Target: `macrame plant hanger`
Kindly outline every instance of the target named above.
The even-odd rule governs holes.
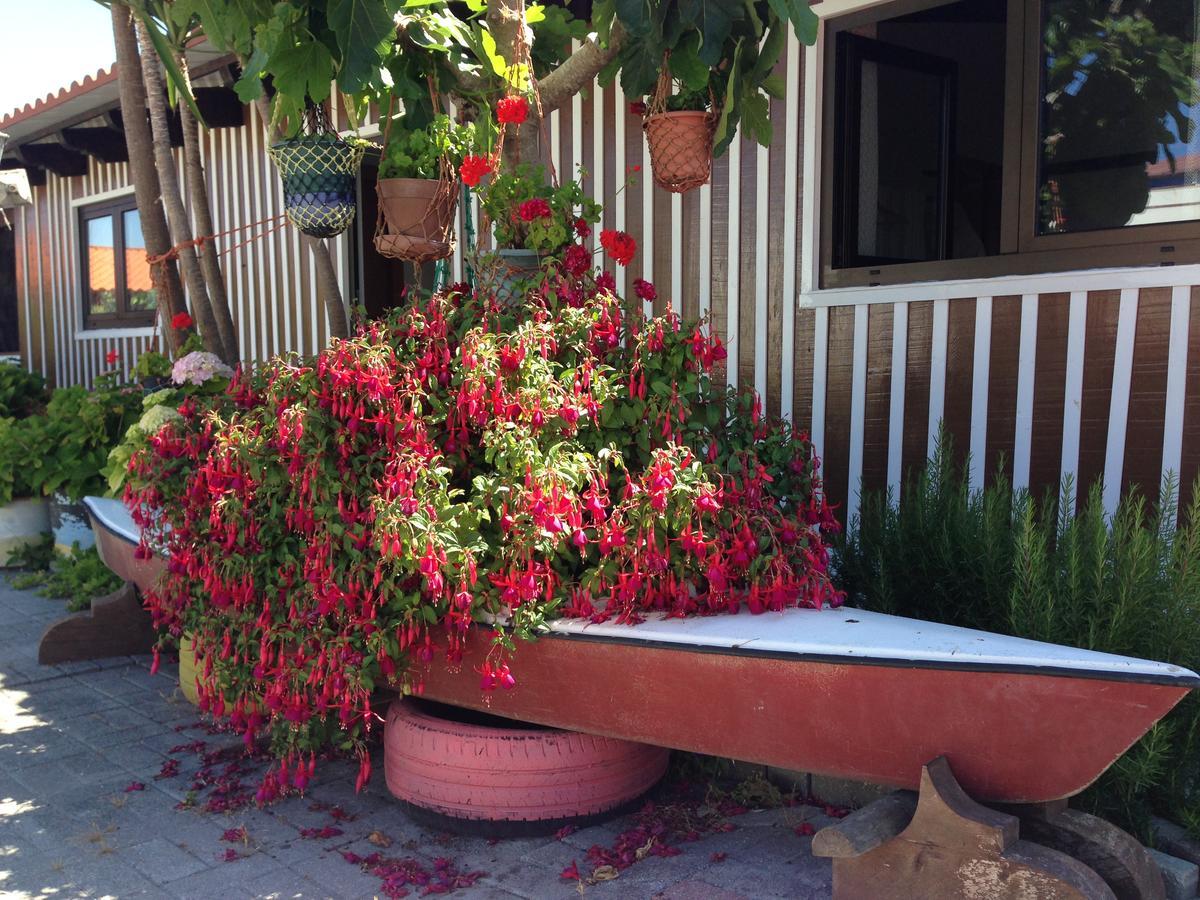
[[[365,149],[363,142],[349,142],[343,139],[332,126],[324,106],[309,100],[305,108],[301,135],[272,145],[269,152],[282,177],[286,212],[289,220],[305,234],[318,238],[333,237],[345,231],[353,221],[357,206],[355,184]]]
[[[710,108],[699,122],[696,115],[667,114],[667,103],[672,93],[672,78],[669,72],[669,52],[664,55],[658,79],[651,95],[643,125],[651,157],[651,165],[655,183],[664,190],[675,193],[684,193],[708,183],[711,176],[712,140],[719,113],[715,96],[709,86]]]

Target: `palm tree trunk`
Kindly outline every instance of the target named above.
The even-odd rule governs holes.
[[[160,200],[160,185],[156,169],[151,129],[147,119],[145,89],[140,74],[141,70],[135,29],[131,9],[115,2],[111,8],[118,71],[121,108],[130,169],[147,255],[153,257],[164,255],[172,245],[170,234]],[[151,279],[155,289],[160,319],[168,351],[175,352],[184,338],[171,324],[174,315],[186,310],[178,269],[172,259],[150,266]]]
[[[321,239],[302,234],[301,242],[311,253],[317,280],[318,294],[323,298],[331,337],[349,338],[349,323],[336,272],[327,243]],[[255,102],[269,142],[273,143],[282,139],[277,125],[273,125],[270,104],[265,96],[260,96]],[[239,63],[245,68],[245,60],[239,59]]]
[[[179,110],[184,143],[185,183],[191,201],[196,227],[201,235],[210,235],[215,233],[207,188],[207,182],[201,159],[199,137],[199,125],[187,103],[179,103]],[[219,355],[230,365],[236,365],[240,355],[236,330],[232,317],[225,285],[216,249],[212,241],[206,241],[200,246],[199,261],[223,352]],[[185,54],[180,52],[178,61],[186,89],[191,90],[189,70]]]
[[[183,202],[170,144],[165,87],[162,75],[158,68],[156,51],[143,23],[139,18],[135,23],[142,60],[141,66],[154,140],[154,154],[170,231],[175,247],[183,244],[178,253],[180,265],[201,337],[207,350],[225,359],[224,349],[212,310],[194,245],[186,244],[194,238]]]

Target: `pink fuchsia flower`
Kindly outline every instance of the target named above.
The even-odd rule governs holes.
[[[214,354],[203,351],[195,351],[182,357],[175,362],[172,369],[172,378],[173,382],[180,385],[184,384],[201,385],[216,376],[231,378],[234,374],[233,370],[225,364]]]

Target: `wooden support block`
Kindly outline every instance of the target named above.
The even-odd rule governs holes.
[[[51,624],[43,634],[39,647],[38,662],[45,665],[76,661],[145,653],[151,651],[156,638],[150,615],[143,607],[136,589],[127,581],[124,586],[113,593],[92,601],[90,610],[70,615]]]
[[[814,836],[812,846],[813,855],[831,858],[850,858],[859,856],[895,838],[909,825],[917,807],[917,793],[909,791],[897,791],[858,809],[839,821],[824,828]]]
[[[834,900],[928,900],[1114,900],[1114,894],[1102,878],[1081,862],[1061,852],[1020,839],[1018,818],[980,805],[967,796],[941,756],[923,767],[918,802],[909,822],[896,832],[903,813],[903,801],[893,795],[875,803],[885,804],[877,813],[863,813],[859,822],[848,829],[836,824],[833,833],[824,837],[825,829],[814,838],[814,853],[833,856]]]
[[[1068,808],[1065,800],[1052,803],[1005,807],[1019,818],[1022,837],[1072,856],[1091,868],[1104,879],[1119,900],[1165,900],[1165,890],[1161,873],[1144,846],[1131,835],[1106,820],[1082,811]]]

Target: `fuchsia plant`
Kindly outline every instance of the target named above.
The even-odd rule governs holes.
[[[169,552],[168,575],[148,599],[156,623],[172,641],[186,633],[196,641],[202,709],[230,719],[250,743],[265,734],[278,761],[259,793],[260,802],[309,782],[317,754],[332,746],[360,754],[360,787],[370,773],[363,739],[378,718],[371,704],[374,688],[387,682],[420,691],[409,664],[439,656],[456,665],[470,628],[495,626],[494,651],[479,676],[482,689],[509,688],[522,677],[512,637],[529,637],[549,618],[566,615],[636,622],[653,610],[676,616],[836,605],[842,599],[829,581],[824,531],[836,528],[806,436],[762,417],[758,399],[728,393],[719,374],[726,351],[702,325],[685,326],[674,316],[630,320],[608,277],[563,267],[514,309],[460,285],[410,303],[302,364],[278,359],[250,379],[241,373],[207,410],[190,399],[131,462],[126,500],[144,531],[145,547]]]

